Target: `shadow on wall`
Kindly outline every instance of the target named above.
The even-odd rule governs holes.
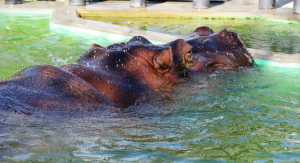
[[[276,3],[276,8],[282,7],[287,4],[293,2],[293,0],[277,0]]]
[[[147,2],[147,7],[153,6],[157,4],[157,3],[172,2],[193,2],[193,0],[146,0]],[[210,8],[212,8],[223,4],[232,0],[211,0],[210,3]],[[85,0],[91,4],[100,2],[111,1],[131,1],[129,0]],[[46,1],[48,0],[44,0]]]

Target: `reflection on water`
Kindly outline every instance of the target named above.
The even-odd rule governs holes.
[[[300,139],[300,122],[299,118],[300,98],[299,69],[291,69],[268,66],[256,65],[254,69],[225,72],[217,72],[210,74],[193,74],[183,80],[181,84],[174,86],[174,91],[167,97],[160,101],[153,100],[135,107],[130,108],[122,114],[106,114],[94,111],[77,113],[69,112],[49,112],[37,111],[31,115],[27,115],[11,112],[0,111],[0,162],[81,162],[85,161],[100,162],[263,162],[272,161],[276,162],[293,161],[299,161]],[[0,74],[3,79],[3,73],[12,74],[11,70],[17,71],[15,64],[26,66],[34,64],[52,63],[52,59],[58,58],[63,59],[59,64],[76,60],[89,45],[91,40],[99,41],[99,39],[89,35],[85,36],[79,36],[74,34],[57,32],[48,29],[50,15],[0,14],[1,20],[22,22],[23,27],[15,26],[9,26],[10,29],[19,28],[20,32],[11,36],[1,33],[0,63]],[[42,23],[40,31],[47,31],[42,40],[36,33],[27,34],[28,27],[35,26],[35,23]],[[4,41],[10,37],[15,38],[14,42]],[[35,22],[27,22],[35,17]],[[23,42],[18,46],[19,38]],[[55,57],[47,57],[50,53]],[[9,63],[3,62],[8,59]]]
[[[47,162],[70,161],[84,161],[129,162],[133,161],[142,162],[167,162],[171,161],[180,162],[220,162],[235,161],[239,162],[294,161],[299,161],[300,139],[299,133],[300,129],[299,111],[300,105],[299,101],[300,97],[298,80],[300,75],[299,69],[287,69],[275,67],[267,67],[257,66],[251,70],[242,70],[238,72],[218,72],[206,75],[202,74],[195,74],[185,78],[183,82],[175,87],[169,98],[162,101],[152,101],[132,108],[127,112],[120,114],[105,115],[96,112],[82,113],[51,113],[47,112],[35,114],[29,116],[13,113],[2,113],[0,120],[1,129],[0,160],[5,161],[43,161]]]
[[[190,35],[194,29],[200,26],[207,26],[217,32],[225,28],[227,28],[237,33],[244,42],[247,48],[251,48],[268,50],[276,52],[282,52],[290,54],[300,53],[300,47],[297,45],[300,41],[300,25],[298,22],[284,21],[272,20],[256,17],[251,16],[246,18],[241,17],[231,18],[232,17],[226,18],[207,17],[190,19],[162,18],[145,18],[103,17],[83,17],[86,19],[99,20],[97,21],[109,22],[114,24],[136,28],[144,30],[148,30],[153,31],[175,35],[186,36]]]

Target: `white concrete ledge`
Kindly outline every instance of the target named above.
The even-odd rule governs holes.
[[[52,14],[51,21],[51,23],[76,27],[94,30],[104,32],[123,35],[130,36],[143,36],[148,39],[163,42],[169,42],[179,38],[181,37],[172,35],[149,31],[140,30],[132,28],[115,25],[108,23],[97,21],[90,20],[79,18],[74,6],[70,6],[66,3],[62,3],[56,7]]]
[[[252,57],[257,59],[270,61],[274,62],[283,63],[299,63],[300,65],[300,54],[287,54],[276,52],[275,52],[264,50],[257,49],[247,48],[248,52],[250,53]]]

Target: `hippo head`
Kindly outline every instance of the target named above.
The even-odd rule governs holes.
[[[187,74],[187,70],[195,64],[193,57],[191,53],[192,46],[191,46],[182,39],[178,39],[167,44],[160,46],[154,45],[148,40],[141,36],[137,36],[132,38],[129,42],[125,42],[113,44],[103,48],[99,45],[94,44],[92,45],[93,49],[91,49],[78,60],[77,59],[77,63],[88,62],[91,64],[97,60],[97,58],[105,54],[110,51],[121,51],[126,53],[134,57],[140,61],[145,65],[153,68],[160,74],[164,76],[169,78],[173,78]]]
[[[136,57],[140,57],[140,59],[138,60],[142,60],[141,58],[145,59],[155,70],[166,77],[171,78],[173,78],[184,74],[194,63],[193,57],[190,53],[191,48],[192,48],[189,44],[185,43],[182,39],[178,39],[162,46],[148,45],[135,45],[131,46],[126,50],[125,51],[130,54]]]
[[[193,72],[208,72],[213,70],[222,69],[235,69],[241,67],[248,67],[253,65],[253,59],[246,49],[243,43],[236,33],[228,30],[229,29],[224,29],[217,33],[213,33],[213,31],[207,27],[198,27],[190,36],[185,39],[185,42],[192,46],[192,54],[195,60],[195,65],[189,69]]]

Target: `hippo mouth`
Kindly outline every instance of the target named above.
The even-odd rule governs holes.
[[[232,65],[228,63],[212,62],[209,62],[205,63],[205,65],[207,72],[213,71],[217,69],[222,70],[228,70],[233,69]]]

